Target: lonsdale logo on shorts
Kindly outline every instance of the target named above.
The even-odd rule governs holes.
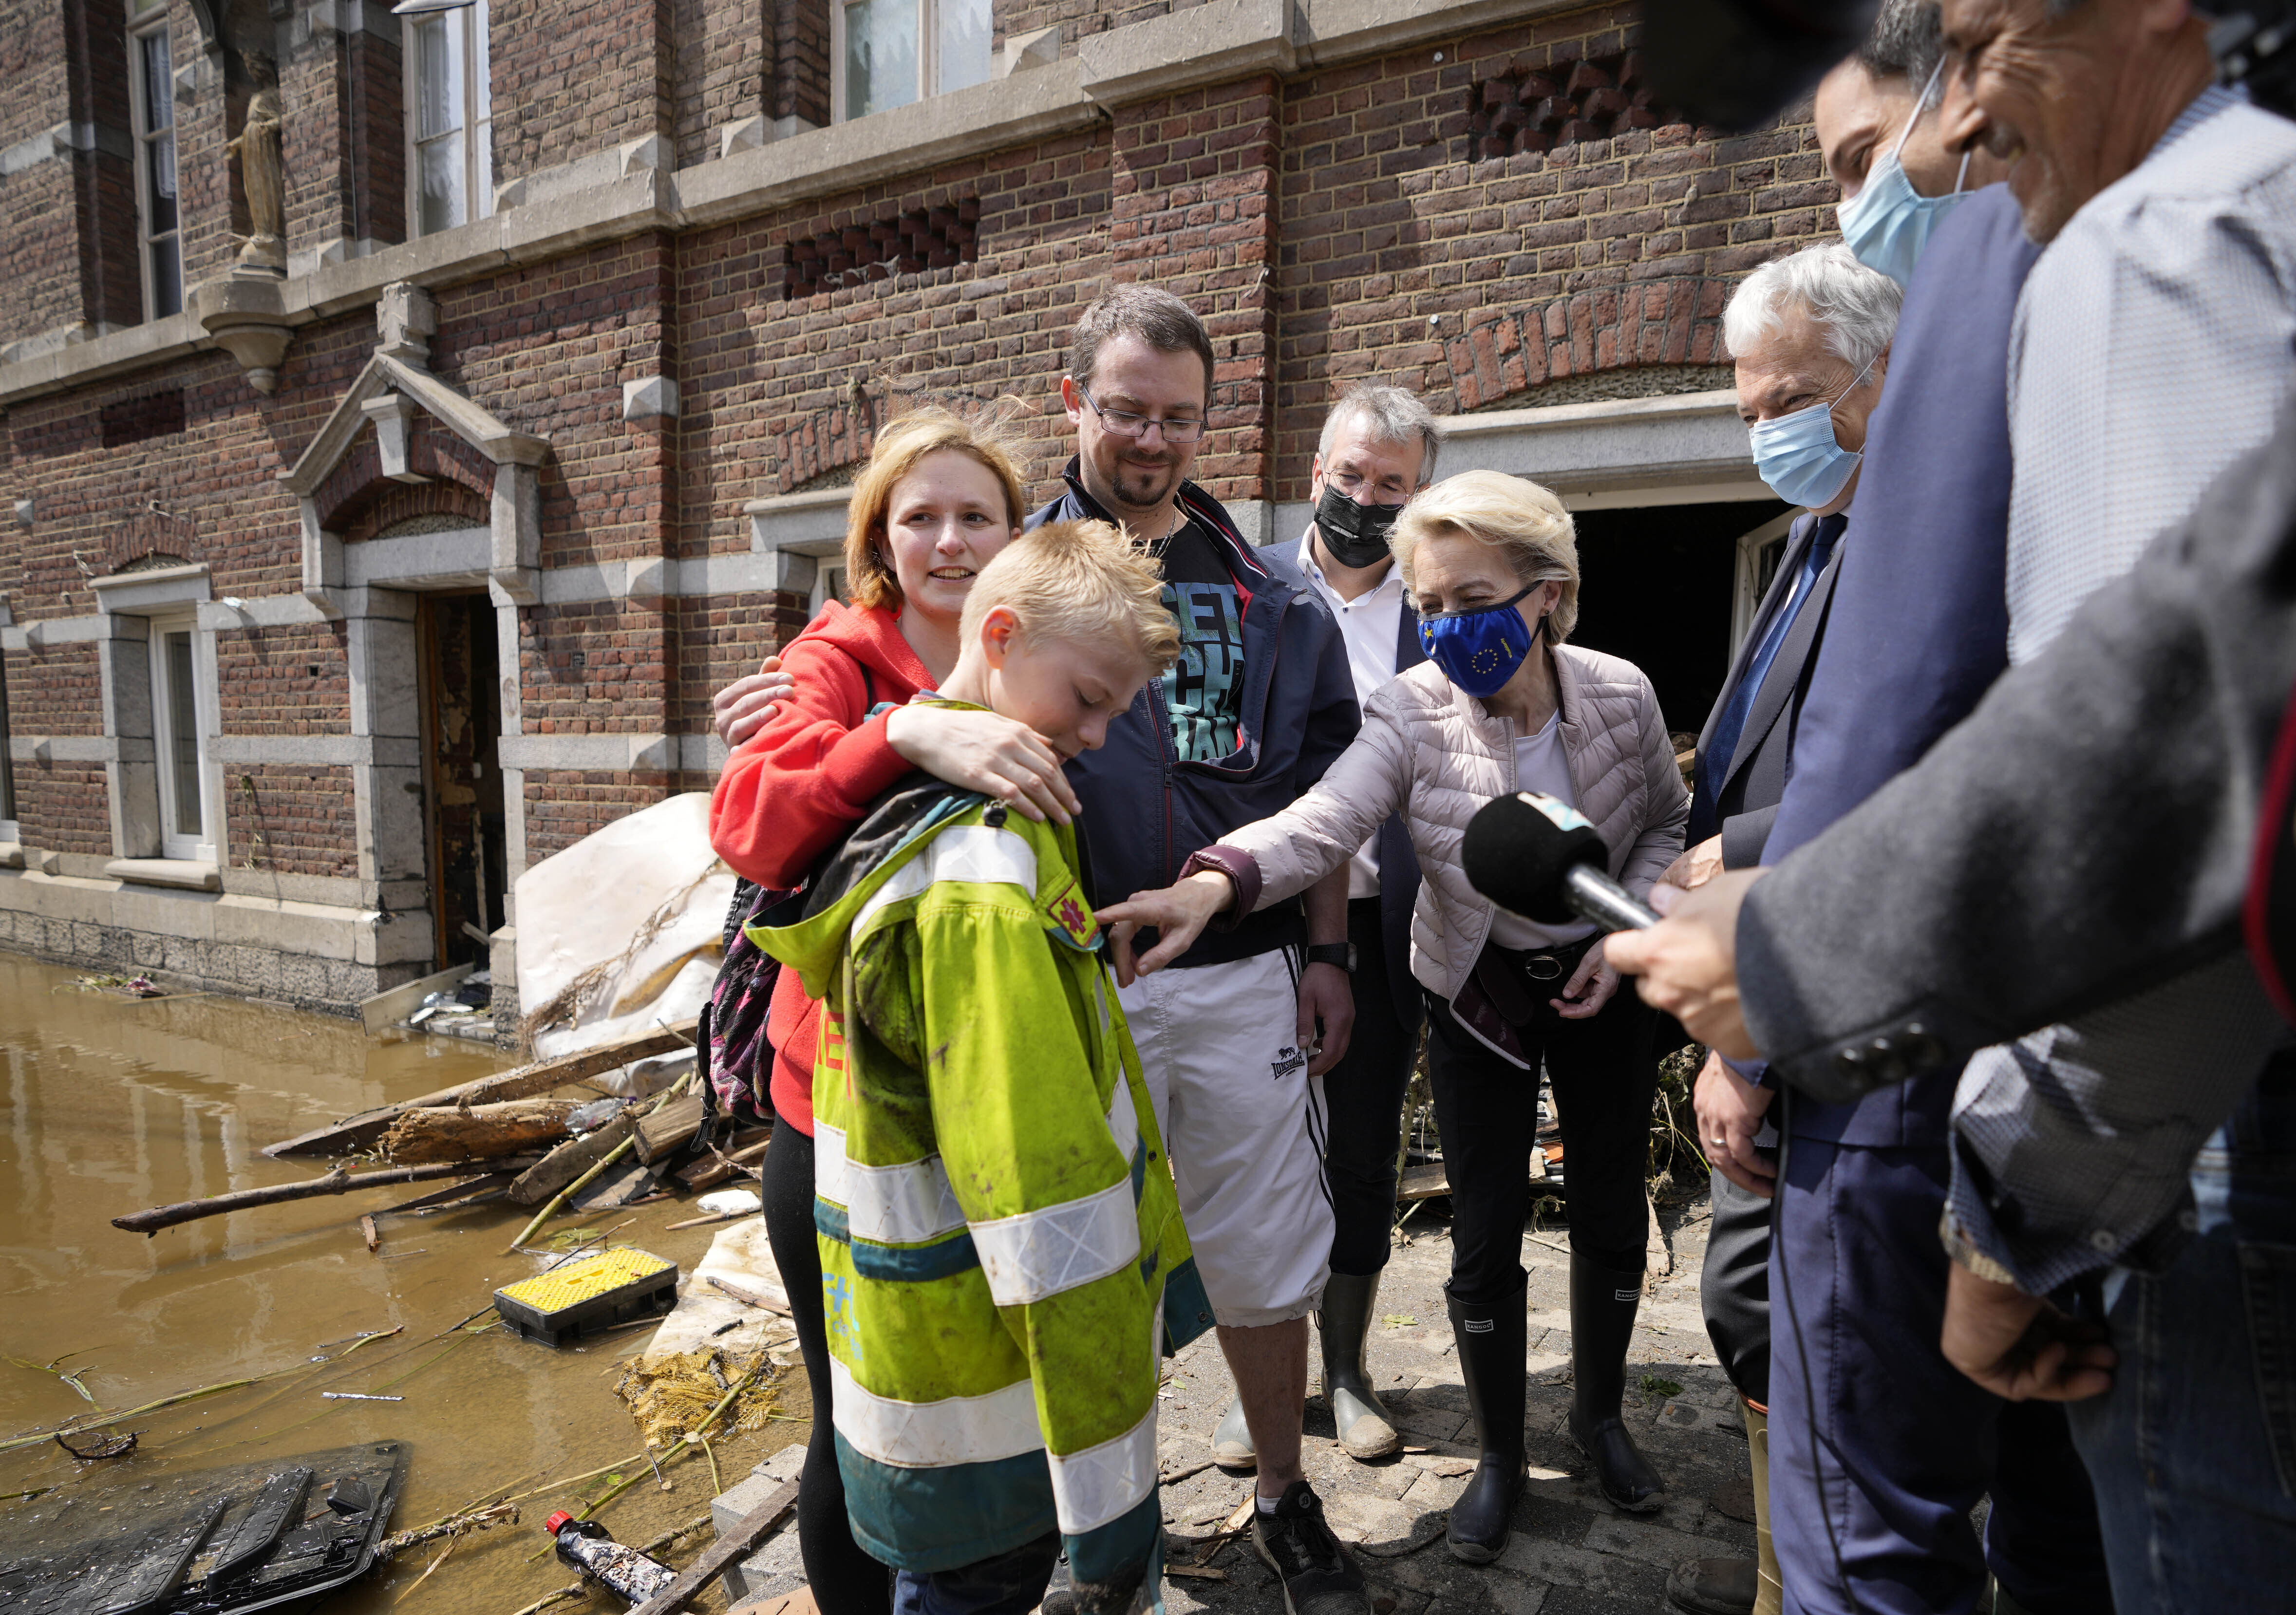
[[[1304,1068],[1307,1062],[1306,1055],[1295,1046],[1286,1046],[1279,1050],[1277,1056],[1271,1062],[1272,1078],[1279,1079]]]

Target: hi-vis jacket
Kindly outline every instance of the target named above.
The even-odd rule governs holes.
[[[825,1004],[815,1068],[816,1200],[839,1460],[856,1538],[877,1558],[917,1572],[954,1569],[1019,1547],[1058,1526],[1082,1603],[1102,1611],[1158,1600],[1162,1551],[1155,1433],[1160,1336],[1174,1349],[1210,1325],[1147,1091],[1075,866],[1074,834],[922,779],[881,801],[821,876],[801,923],[752,933]]]

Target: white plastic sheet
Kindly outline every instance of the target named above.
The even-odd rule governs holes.
[[[735,878],[709,845],[707,794],[683,793],[613,823],[526,871],[516,882],[519,992],[535,1056],[551,1058],[693,1018],[706,1002],[720,963],[722,930]]]

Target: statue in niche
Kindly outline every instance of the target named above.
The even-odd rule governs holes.
[[[226,147],[238,158],[242,188],[248,202],[251,230],[236,256],[239,265],[283,273],[286,267],[284,174],[282,152],[282,102],[275,69],[267,58],[250,54],[249,66],[258,86],[250,98],[243,129]]]

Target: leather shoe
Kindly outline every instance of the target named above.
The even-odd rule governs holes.
[[[1751,1615],[1759,1592],[1758,1565],[1754,1560],[1710,1558],[1681,1561],[1670,1571],[1666,1590],[1670,1603],[1692,1615]]]

